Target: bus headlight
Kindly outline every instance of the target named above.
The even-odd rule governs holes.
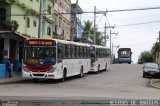
[[[91,67],[94,67],[95,65],[95,63],[91,63]]]
[[[56,69],[56,67],[54,67],[47,72],[48,73],[53,73]]]
[[[30,70],[28,68],[24,67],[23,66],[23,70],[26,72],[30,72]]]

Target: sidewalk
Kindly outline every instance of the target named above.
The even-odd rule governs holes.
[[[0,78],[0,84],[8,84],[13,83],[20,82],[28,80],[28,79],[23,78],[19,76],[11,78]]]

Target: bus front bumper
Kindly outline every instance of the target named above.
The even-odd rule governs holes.
[[[22,75],[22,77],[26,78],[30,78],[33,79],[31,78],[42,79],[58,79],[60,78],[56,77],[56,73],[48,73],[44,72],[46,73],[42,73],[34,72],[35,73],[31,72],[23,72]]]

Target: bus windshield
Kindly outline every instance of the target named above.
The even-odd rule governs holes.
[[[119,57],[130,57],[131,55],[131,51],[123,50],[125,51],[119,51],[119,55],[118,53]]]
[[[50,46],[44,47],[45,46],[41,47],[36,47],[36,46],[34,47],[25,47],[24,52],[24,64],[35,65],[45,65],[43,66],[50,65],[54,65],[56,62],[56,47],[48,47]]]

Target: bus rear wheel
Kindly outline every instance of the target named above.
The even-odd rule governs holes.
[[[100,71],[100,63],[98,66],[98,71],[96,71],[96,73],[97,75]]]
[[[80,78],[84,77],[83,68],[84,67],[81,67],[79,77]]]
[[[65,68],[62,75],[62,77],[61,81],[64,82],[66,78],[67,72],[67,70]]]

